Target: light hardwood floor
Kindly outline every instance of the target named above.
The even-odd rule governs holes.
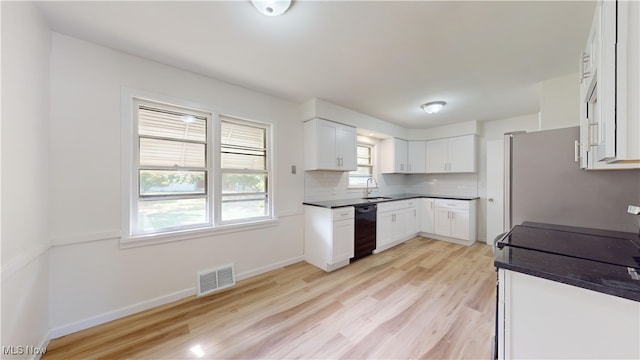
[[[494,324],[496,276],[490,247],[479,242],[470,247],[417,237],[387,251],[364,258],[329,274],[302,262],[239,282],[232,288],[201,298],[193,297],[124,318],[51,341],[44,359],[135,358],[163,359],[198,358],[191,348],[199,346],[205,358],[242,359],[266,358],[379,359],[442,359],[461,358],[486,359],[490,357]]]

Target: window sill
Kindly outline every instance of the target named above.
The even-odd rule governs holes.
[[[247,223],[223,225],[209,228],[184,230],[170,233],[136,236],[127,238],[123,237],[120,242],[120,249],[125,249],[166,243],[220,235],[230,233],[254,230],[277,225],[280,221],[276,218]]]

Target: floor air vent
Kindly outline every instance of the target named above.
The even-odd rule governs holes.
[[[226,266],[215,269],[198,272],[198,284],[197,295],[201,296],[235,285],[235,280],[234,265],[231,264]]]

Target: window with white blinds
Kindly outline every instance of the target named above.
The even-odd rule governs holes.
[[[373,177],[374,172],[373,157],[373,147],[369,145],[365,144],[357,144],[357,170],[349,172],[349,187],[366,187],[368,179]]]
[[[221,189],[221,222],[234,222],[242,219],[267,217],[269,213],[269,200],[268,196],[269,176],[269,168],[267,142],[267,127],[227,117],[221,117]]]
[[[270,191],[270,125],[215,114],[202,110],[133,98],[133,128],[131,186],[130,237],[164,234],[185,230],[211,228],[221,225],[252,222],[271,218]]]

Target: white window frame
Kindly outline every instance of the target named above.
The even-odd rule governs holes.
[[[274,126],[268,123],[243,119],[233,116],[223,116],[266,129],[267,151],[267,177],[269,182],[267,186],[268,215],[245,220],[221,221],[221,174],[220,163],[221,143],[220,134],[221,126],[220,113],[213,111],[211,106],[135,89],[123,88],[121,95],[121,169],[122,173],[121,202],[122,206],[121,217],[121,239],[120,244],[122,248],[142,246],[201,237],[273,226],[278,223],[275,213],[275,205],[274,196],[275,178],[273,174],[273,137]],[[208,203],[208,223],[200,225],[180,227],[160,232],[141,234],[133,234],[137,213],[136,205],[138,192],[138,144],[137,107],[140,102],[160,104],[168,107],[195,111],[209,115],[207,129],[207,142],[206,156]]]
[[[369,148],[370,152],[371,166],[370,164],[371,170],[371,175],[370,177],[375,179],[375,146],[370,144],[364,143],[357,143],[357,147],[365,147]],[[348,188],[355,189],[363,189],[367,187],[366,185],[359,185],[351,184],[351,174],[356,172],[352,170],[349,174],[348,184]],[[357,154],[356,157],[356,168],[361,165],[357,164]]]
[[[227,169],[223,170],[220,163],[215,170],[219,173],[221,179],[222,174],[226,173],[265,173],[267,176],[267,189],[266,194],[268,206],[268,211],[266,215],[259,217],[251,218],[255,221],[266,220],[273,218],[272,193],[272,177],[271,144],[271,125],[254,121],[249,121],[235,117],[224,115],[224,120],[220,119],[216,124],[218,127],[218,134],[221,134],[221,126],[223,121],[265,129],[266,155],[266,169],[263,171],[253,171],[234,169]],[[222,220],[222,184],[220,180],[215,188],[215,198],[220,200],[215,203],[216,208],[215,212],[216,216],[215,223],[222,225],[243,223],[247,221],[237,220]],[[217,147],[218,151],[217,159],[222,159],[219,155],[222,147],[220,137],[218,136],[220,143]]]

